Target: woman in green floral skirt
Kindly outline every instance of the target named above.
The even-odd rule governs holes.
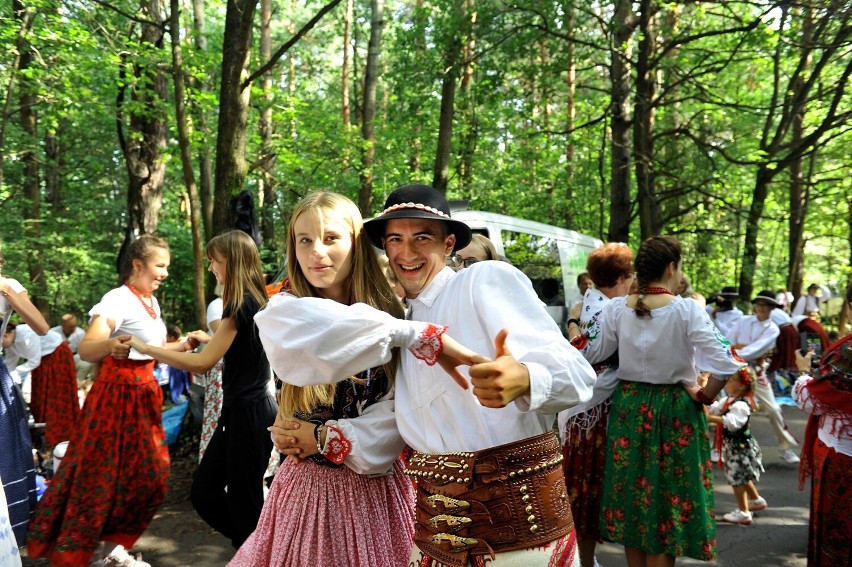
[[[681,247],[676,239],[659,235],[642,243],[634,264],[639,289],[626,298],[613,299],[602,312],[602,331],[599,340],[586,346],[584,354],[590,362],[602,361],[618,350],[620,382],[614,394],[608,427],[601,524],[602,537],[623,545],[629,567],[672,566],[680,555],[707,561],[715,559],[715,530],[713,490],[707,423],[702,404],[709,405],[731,375],[745,365],[696,302],[672,294],[682,276]],[[700,369],[712,373],[705,388],[695,383]]]

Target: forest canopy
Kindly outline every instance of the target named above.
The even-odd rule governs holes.
[[[0,231],[5,275],[19,279],[54,324],[64,311],[84,315],[116,281],[116,255],[127,233],[155,232],[167,238],[172,250],[171,276],[158,296],[167,319],[187,329],[200,325],[210,293],[203,250],[205,240],[234,226],[237,196],[249,190],[258,218],[258,237],[265,270],[277,273],[285,248],[286,222],[296,200],[313,190],[331,190],[351,197],[367,216],[375,214],[394,187],[413,182],[430,184],[473,209],[525,218],[636,246],[648,235],[673,234],[685,244],[684,268],[696,290],[707,294],[735,284],[746,298],[763,289],[790,289],[797,295],[812,282],[841,293],[852,277],[851,97],[852,3],[837,0],[674,2],[653,1],[353,0],[110,1],[0,0],[0,85],[4,86],[0,147]]]

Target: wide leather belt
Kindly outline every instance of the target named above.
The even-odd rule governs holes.
[[[535,547],[568,534],[574,527],[566,490],[559,439],[554,431],[538,436],[481,451],[438,454],[413,453],[406,472],[416,479],[417,493],[415,542],[424,553],[444,564],[455,567],[467,567],[471,555],[489,555],[494,558],[495,553]]]

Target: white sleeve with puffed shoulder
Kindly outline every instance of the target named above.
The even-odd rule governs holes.
[[[428,323],[398,319],[389,314],[362,303],[358,303],[348,306],[329,299],[315,298],[299,298],[282,292],[272,297],[267,306],[256,314],[255,319],[261,341],[272,368],[282,381],[299,386],[336,383],[366,370],[383,364],[390,360],[392,349],[396,347],[416,349],[423,346],[421,340],[428,337],[426,330],[433,326]]]

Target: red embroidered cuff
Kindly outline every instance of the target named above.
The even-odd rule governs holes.
[[[443,349],[443,344],[441,337],[449,327],[430,323],[418,337],[419,345],[408,348],[415,357],[426,362],[430,366],[434,365],[437,361]]]
[[[587,337],[584,333],[570,340],[571,345],[575,347],[576,349],[580,351],[584,350],[587,346],[589,342]]]
[[[326,437],[325,446],[322,454],[330,461],[335,464],[339,465],[343,463],[346,457],[351,452],[351,443],[345,437],[342,432],[338,427],[331,425],[326,425]]]

